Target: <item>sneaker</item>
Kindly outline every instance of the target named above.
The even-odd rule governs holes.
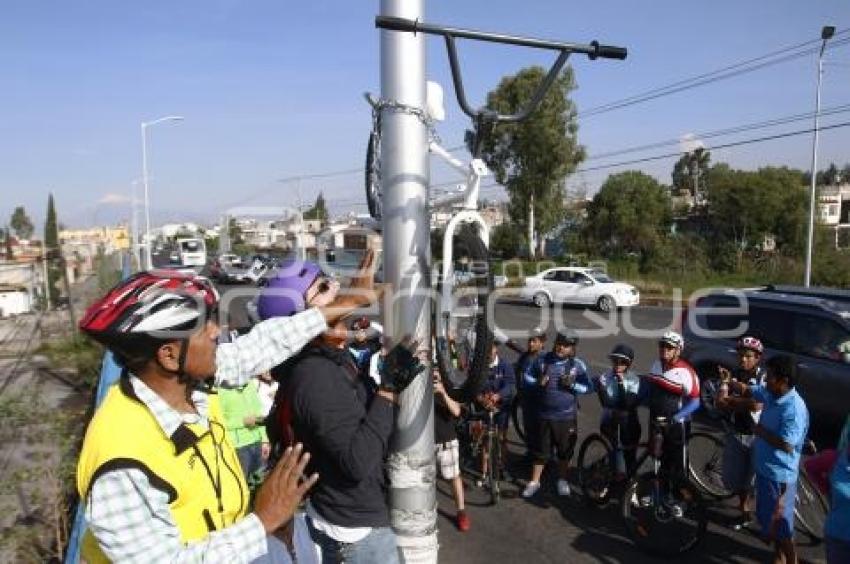
[[[684,517],[684,512],[682,507],[674,497],[669,496],[664,500],[664,505],[670,512],[672,516],[678,519]]]
[[[468,515],[464,510],[457,511],[456,521],[456,525],[459,531],[464,532],[469,531],[471,524],[470,519]]]
[[[557,492],[559,496],[569,496],[571,493],[570,484],[565,480],[559,479],[557,483]]]
[[[522,493],[522,497],[527,499],[533,497],[539,490],[541,486],[539,482],[529,481]]]

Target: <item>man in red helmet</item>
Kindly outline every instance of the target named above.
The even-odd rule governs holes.
[[[270,320],[256,325],[252,331],[230,343],[218,344],[219,330],[213,316],[219,297],[207,279],[170,271],[142,272],[119,284],[88,309],[79,328],[112,351],[124,370],[121,380],[110,391],[88,427],[77,469],[77,483],[89,528],[83,541],[82,556],[89,562],[117,561],[128,562],[197,561],[251,562],[265,557],[287,559],[282,543],[267,537],[290,519],[304,494],[317,480],[317,474],[304,479],[302,474],[309,458],[299,445],[287,450],[256,496],[253,513],[248,513],[248,494],[235,451],[225,431],[217,395],[205,386],[205,382],[239,384],[295,355],[304,345],[353,311],[378,299],[372,285],[373,254],[368,252],[350,292],[338,297],[334,284],[327,287],[323,301],[295,316]]]

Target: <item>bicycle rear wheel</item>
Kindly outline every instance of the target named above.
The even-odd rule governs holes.
[[[722,475],[723,465],[724,445],[720,439],[708,433],[696,432],[691,435],[687,444],[689,464],[689,476],[703,493],[718,499],[726,499],[734,495],[733,491],[729,490],[724,484]]]
[[[829,509],[825,497],[820,493],[801,467],[798,479],[794,511],[795,521],[799,529],[803,531],[814,541],[822,541],[824,537],[824,526]]]
[[[658,477],[651,473],[644,473],[629,482],[622,500],[622,512],[629,536],[638,547],[648,553],[660,556],[669,557],[680,555],[696,547],[704,537],[707,525],[707,517],[704,504],[698,490],[693,485],[686,483],[670,488],[670,493],[665,493]],[[676,506],[682,515],[677,515],[675,511]]]
[[[597,505],[602,505],[606,504],[610,496],[614,473],[612,465],[614,454],[614,449],[608,440],[600,434],[594,433],[585,438],[580,447],[578,459],[579,484],[585,499]]]
[[[436,355],[438,368],[442,377],[454,385],[462,387],[467,400],[471,400],[479,393],[488,375],[489,365],[488,360],[494,337],[488,322],[488,301],[493,288],[493,277],[488,250],[479,236],[471,229],[459,228],[454,237],[453,262],[449,275],[452,279],[452,296],[450,311],[442,311],[438,302],[434,309],[434,324],[436,331]],[[438,292],[441,296],[446,289],[445,280],[438,280]]]

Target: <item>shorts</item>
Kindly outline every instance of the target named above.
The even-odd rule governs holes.
[[[780,494],[780,483],[760,475],[756,475],[756,517],[764,537],[769,540],[779,540],[792,539],[794,532],[794,512],[797,482],[790,482],[786,484],[786,491],[784,497],[784,510],[776,523],[771,522]]]
[[[576,419],[562,420],[553,420],[544,419],[540,420],[538,449],[534,453],[536,460],[544,462],[554,456],[560,461],[566,461],[571,460],[577,439],[577,423]]]
[[[755,476],[752,449],[753,435],[727,434],[725,439],[722,463],[722,483],[729,490],[736,493],[745,493],[752,490],[754,477]]]
[[[449,480],[456,478],[460,475],[459,455],[459,443],[457,439],[444,443],[435,444],[436,460],[440,476],[444,479]]]

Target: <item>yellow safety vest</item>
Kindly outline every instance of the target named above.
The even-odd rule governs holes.
[[[198,425],[182,424],[171,436],[167,436],[145,404],[138,399],[128,378],[124,377],[109,392],[88,427],[77,467],[77,489],[84,503],[92,484],[98,476],[111,470],[126,468],[138,469],[146,474],[152,486],[168,494],[171,514],[179,529],[181,541],[186,543],[203,539],[210,533],[233,524],[245,515],[248,503],[248,491],[238,458],[225,429],[217,395],[213,393],[208,397],[210,430]],[[90,563],[108,562],[90,531],[86,531],[81,550],[83,558]]]

